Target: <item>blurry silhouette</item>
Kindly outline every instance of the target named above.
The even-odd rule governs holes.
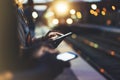
[[[59,52],[55,50],[53,46],[50,42],[52,39],[52,37],[55,37],[57,35],[61,34],[61,33],[54,31],[49,32],[47,35],[41,38],[35,39],[31,32],[30,32],[31,30],[29,26],[30,25],[25,16],[22,9],[18,8],[18,17],[19,23],[18,30],[20,46],[21,55],[21,59],[20,61],[22,66],[18,67],[20,71],[20,73],[15,74],[15,80],[33,80],[34,77],[34,80],[39,80],[37,79],[46,80],[53,80],[53,78],[54,78],[62,72],[65,67],[69,67],[70,66],[69,62],[64,62],[60,60],[57,60],[56,57]],[[24,72],[25,70],[25,74]]]
[[[28,5],[24,10],[24,15],[25,15],[28,22],[28,25],[32,36],[34,36],[35,24],[33,20],[32,13],[34,11],[35,11],[33,7],[33,0],[28,0],[27,6]]]
[[[0,4],[2,8],[0,16],[1,17],[0,20],[0,42],[0,80],[38,80],[52,80],[58,75],[62,72],[65,67],[69,67],[69,63],[68,62],[64,62],[56,59],[56,55],[59,53],[54,49],[53,50],[52,45],[48,44],[48,41],[45,40],[47,40],[51,37],[47,36],[43,37],[45,38],[35,39],[33,38],[35,37],[31,37],[31,35],[29,27],[26,19],[24,16],[22,9],[18,8],[17,9],[18,14],[17,12],[15,15],[15,5],[14,7],[11,0],[10,2],[9,0],[7,1],[0,1]],[[17,13],[18,18],[18,26],[17,24],[17,20],[16,16]],[[20,44],[20,54],[19,51],[19,45]],[[8,3],[11,5],[4,5]],[[6,7],[8,9],[3,9]],[[17,32],[17,28],[18,30],[18,35]],[[18,38],[19,35],[19,40],[17,38]],[[18,45],[18,40],[19,42],[19,43]]]

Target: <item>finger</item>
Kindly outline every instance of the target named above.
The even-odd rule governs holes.
[[[56,35],[62,35],[60,36],[65,35],[59,32],[56,32]]]

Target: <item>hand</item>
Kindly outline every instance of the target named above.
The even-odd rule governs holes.
[[[52,49],[46,46],[42,46],[34,55],[35,58],[40,58],[42,56],[47,52],[50,52],[48,53],[52,54],[58,53],[58,50],[54,49]]]
[[[64,35],[62,33],[55,31],[51,31],[47,33],[47,37],[50,39],[54,40],[55,39],[59,36]]]
[[[46,35],[46,36],[41,39],[45,40],[43,41],[51,39],[52,40],[56,39],[57,37],[63,35],[62,33],[55,31],[49,31]],[[40,41],[38,40],[42,38],[40,38],[38,39],[34,37],[32,38],[32,42]]]

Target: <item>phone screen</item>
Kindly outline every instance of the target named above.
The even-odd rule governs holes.
[[[61,53],[57,55],[57,59],[60,60],[65,61],[69,61],[76,58],[78,55],[76,53],[72,52],[64,52],[66,53]]]

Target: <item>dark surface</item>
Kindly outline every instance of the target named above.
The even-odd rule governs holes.
[[[62,74],[59,75],[55,80],[79,80],[77,78],[70,68],[65,69],[62,73]]]
[[[72,39],[69,41],[73,43],[75,47],[81,51],[82,51],[82,52],[81,56],[89,58],[92,62],[93,66],[99,70],[101,68],[102,68],[107,72],[102,74],[105,75],[108,79],[113,80],[119,80],[120,78],[119,74],[120,72],[120,62],[119,64],[120,60],[119,55],[119,49],[120,51],[119,47],[116,47],[120,44],[118,42],[117,46],[113,43],[109,43],[109,41],[108,39],[110,38],[105,37],[107,38],[104,38],[100,36],[98,37],[101,39],[96,39],[94,35],[94,37],[90,35],[87,35],[85,39],[98,43],[101,48],[100,49],[96,49],[85,44],[82,40],[83,37],[80,36],[75,39],[75,40]],[[109,51],[110,49],[111,51],[114,50],[117,52],[115,56],[110,55],[107,51]],[[104,41],[105,40],[104,39],[108,41],[108,42]],[[100,67],[96,67],[96,65],[98,66]],[[112,41],[114,42],[113,39]],[[102,38],[103,40],[101,40]]]
[[[62,28],[66,28],[61,32],[65,32],[63,33],[71,31],[74,32],[77,36],[77,38],[73,38],[71,37],[67,39],[68,44],[69,43],[73,43],[72,44],[75,50],[80,51],[81,53],[80,55],[89,63],[97,70],[102,74],[109,80],[120,80],[120,75],[119,77],[120,69],[120,43],[119,39],[120,35],[119,33],[116,33],[104,31],[98,29],[90,28],[92,29],[74,26],[66,26],[62,27]],[[94,46],[92,43],[93,46],[90,46],[90,44],[91,42],[95,44],[98,44],[98,48],[92,47]],[[89,41],[89,43],[85,43],[85,40]],[[112,55],[111,52],[114,51],[114,52]],[[59,30],[63,30],[61,28]],[[101,71],[102,68],[102,73]]]

